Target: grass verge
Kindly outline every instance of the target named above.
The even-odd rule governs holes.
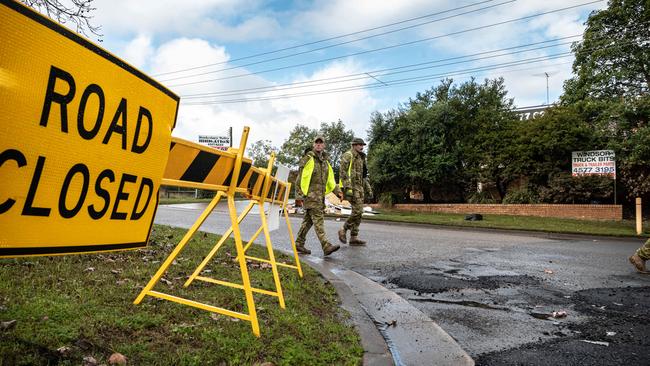
[[[304,277],[300,278],[295,270],[280,267],[280,272],[287,309],[280,309],[276,297],[254,294],[262,335],[259,339],[251,333],[251,323],[147,296],[140,305],[132,305],[133,301],[183,235],[185,230],[155,225],[147,249],[99,254],[9,259],[0,260],[0,322],[16,321],[15,326],[0,331],[0,365],[81,365],[83,357],[92,356],[101,364],[107,364],[108,357],[115,351],[127,356],[129,365],[253,365],[269,362],[275,365],[361,365],[363,352],[358,335],[349,321],[349,315],[340,308],[334,288],[314,270],[303,265]],[[154,289],[163,292],[238,311],[247,311],[243,291],[198,281],[184,289],[183,283],[219,238],[213,234],[197,233]],[[241,276],[236,261],[233,241],[223,246],[204,271],[203,276],[241,283]],[[275,290],[270,266],[253,262],[248,265],[253,287]],[[266,259],[266,248],[253,245],[247,253]],[[293,262],[289,257],[276,252],[277,261]],[[56,351],[66,346],[66,351]]]
[[[483,221],[464,221],[465,214],[431,213],[424,213],[385,209],[381,209],[379,215],[373,216],[364,216],[364,219],[400,222],[467,227],[533,231],[555,233],[615,236],[636,236],[635,222],[630,220],[616,221],[592,221],[572,219],[525,216],[491,215],[483,215]],[[650,236],[650,222],[646,221],[642,227],[646,228],[641,236],[646,237]]]

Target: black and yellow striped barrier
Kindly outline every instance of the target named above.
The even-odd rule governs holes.
[[[251,322],[252,331],[256,336],[260,336],[259,324],[243,246],[238,224],[234,198],[236,192],[246,192],[248,188],[241,188],[240,184],[245,180],[251,165],[251,161],[243,157],[249,131],[249,127],[245,127],[242,136],[239,148],[224,152],[191,142],[176,138],[172,139],[169,158],[163,177],[162,184],[203,189],[217,191],[216,195],[164,262],[135,300],[134,304],[139,304],[147,295],[202,309]],[[247,313],[239,312],[152,290],[172,263],[224,196],[227,198],[231,223],[234,235],[238,263],[240,268],[242,283],[238,284],[221,281],[215,283],[242,289],[245,295],[247,306]]]

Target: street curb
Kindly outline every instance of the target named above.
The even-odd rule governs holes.
[[[364,350],[363,365],[419,365],[423,364],[473,366],[474,361],[457,343],[453,338],[427,316],[398,295],[369,279],[353,271],[336,267],[325,259],[312,256],[301,256],[301,262],[307,264],[319,272],[334,286],[342,301],[342,307],[350,313],[355,326],[359,332]]]
[[[394,366],[393,358],[385,340],[364,310],[348,285],[340,278],[332,272],[326,262],[320,258],[309,256],[300,256],[301,263],[306,264],[317,271],[328,281],[333,285],[341,301],[341,307],[350,313],[351,320],[359,334],[361,339],[361,343],[364,350],[363,365]]]
[[[392,221],[375,218],[364,218],[366,223],[374,222],[398,226],[409,226],[426,227],[460,231],[492,232],[497,233],[507,233],[525,236],[550,239],[567,240],[577,239],[596,240],[616,240],[630,242],[635,242],[640,241],[642,243],[650,238],[646,236],[626,236],[604,235],[569,233],[561,233],[527,230],[498,228],[476,227],[439,224]],[[326,215],[325,219],[333,220],[347,218],[346,216],[340,216]],[[301,217],[301,215],[292,214],[291,217]]]

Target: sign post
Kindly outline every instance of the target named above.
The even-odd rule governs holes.
[[[129,249],[146,246],[157,205],[159,186],[165,167],[180,98],[149,77],[88,40],[15,1],[0,0],[0,115],[0,257],[78,253]]]

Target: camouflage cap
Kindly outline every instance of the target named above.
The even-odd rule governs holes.
[[[366,144],[363,139],[356,137],[351,141],[351,145],[366,145]]]
[[[325,138],[321,135],[317,135],[314,139],[313,142],[315,143],[319,141],[319,140],[323,142],[325,142]]]

